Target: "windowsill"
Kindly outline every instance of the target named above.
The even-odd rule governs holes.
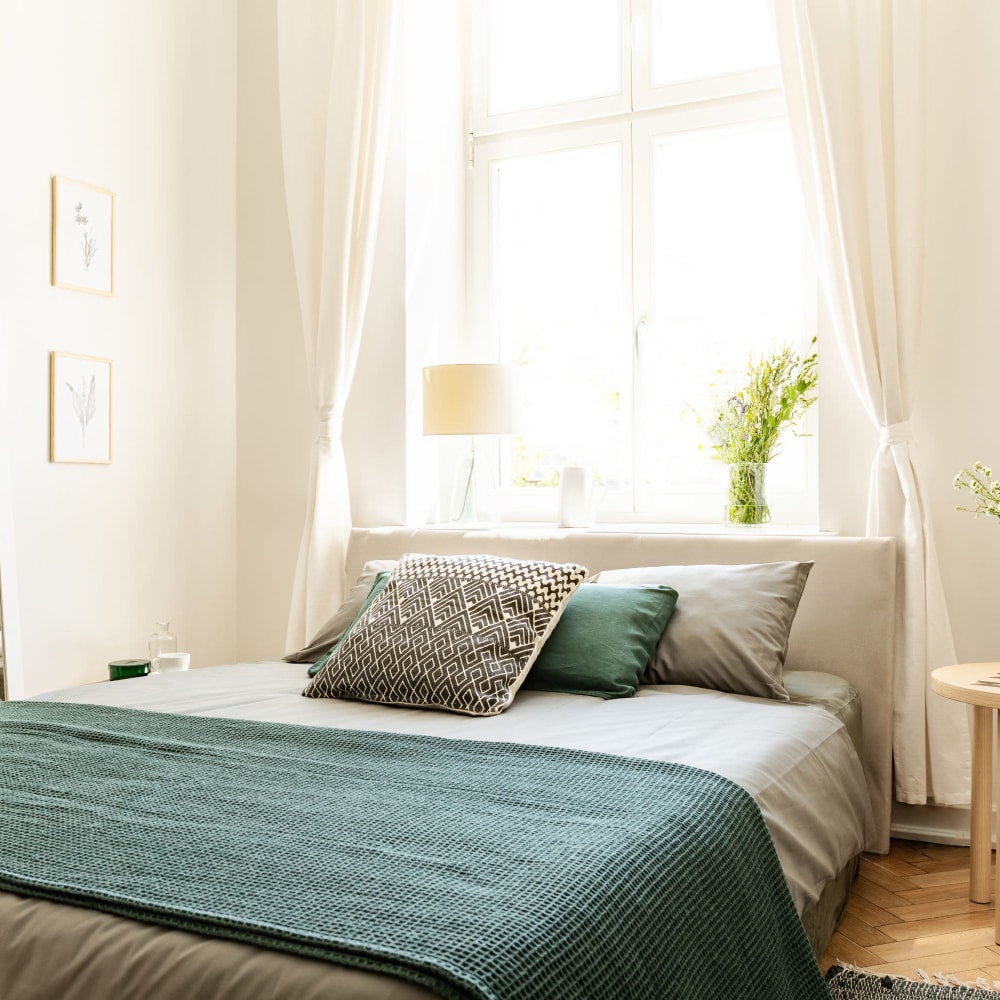
[[[534,535],[573,534],[659,534],[729,536],[814,537],[821,535],[837,535],[835,531],[823,530],[816,526],[791,524],[731,525],[704,523],[696,524],[685,524],[660,522],[638,523],[600,522],[585,528],[560,527],[554,522],[534,522],[514,521],[484,522],[445,522],[422,525],[423,529],[474,532],[486,531]]]

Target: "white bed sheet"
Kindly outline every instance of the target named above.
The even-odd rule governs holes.
[[[446,713],[301,697],[307,678],[303,664],[260,662],[207,668],[63,690],[39,696],[39,700],[96,703],[165,712],[367,730],[379,730],[458,738],[556,746],[682,763],[712,771],[732,780],[754,795],[772,835],[794,902],[800,913],[817,900],[826,882],[862,849],[874,826],[862,766],[842,723],[826,710],[681,686],[642,686],[634,698],[612,700],[521,690],[512,706],[498,717],[474,718]]]

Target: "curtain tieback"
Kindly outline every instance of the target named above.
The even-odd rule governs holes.
[[[909,420],[903,420],[880,428],[880,443],[884,446],[889,446],[899,444],[907,444],[914,443],[915,439],[913,434]]]
[[[339,440],[342,435],[343,415],[339,412],[335,411],[323,417],[320,417],[320,427],[319,440],[324,441],[330,441]]]

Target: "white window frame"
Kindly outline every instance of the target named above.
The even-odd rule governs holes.
[[[488,64],[471,53],[488,51],[487,0],[475,0],[470,26],[474,41],[467,64],[473,99],[468,117],[470,169],[467,190],[467,326],[460,346],[463,356],[495,360],[500,356],[495,293],[494,187],[495,165],[509,159],[620,141],[622,150],[623,278],[626,282],[622,337],[632,337],[633,357],[632,385],[623,387],[623,415],[632,426],[632,471],[636,471],[641,355],[644,320],[652,311],[651,267],[652,235],[648,212],[634,210],[634,192],[651,191],[650,150],[656,135],[727,130],[786,120],[778,69],[774,66],[650,88],[641,82],[650,78],[651,33],[644,31],[650,16],[650,0],[632,0],[631,23],[626,2],[621,5],[621,94],[495,115],[487,113]],[[719,524],[724,502],[724,490],[642,491],[636,474],[631,487],[604,495],[597,513],[598,521],[625,523]],[[780,525],[816,525],[818,517],[818,476],[817,413],[813,406],[802,423],[801,432],[809,436],[803,480],[795,489],[769,488],[769,496],[780,513]],[[557,503],[557,487],[497,488],[484,504],[498,520],[551,522]],[[819,326],[818,282],[804,228],[805,261],[803,346],[807,346]],[[495,438],[476,442],[480,460],[499,473],[501,451]]]
[[[653,33],[649,28],[653,21],[652,0],[631,0],[632,18],[631,87],[634,110],[642,110],[729,98],[737,95],[776,91],[780,98],[781,82],[780,71],[776,65],[737,71],[723,75],[682,80],[659,86],[652,86],[652,55]]]
[[[466,65],[472,99],[468,125],[469,132],[477,137],[486,137],[496,134],[594,119],[609,115],[629,113],[632,98],[630,65],[631,29],[627,3],[619,4],[619,78],[617,90],[606,95],[544,106],[500,113],[490,113],[488,93],[492,54],[489,26],[489,0],[474,0],[469,22],[471,43],[468,54],[487,53],[485,58],[471,57]]]

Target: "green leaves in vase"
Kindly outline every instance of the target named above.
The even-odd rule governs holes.
[[[818,359],[815,351],[804,358],[786,344],[767,356],[749,360],[745,382],[734,392],[716,400],[714,414],[708,424],[708,436],[717,458],[729,465],[729,478],[725,515],[726,522],[738,524],[760,524],[770,520],[770,509],[766,502],[764,484],[767,464],[777,453],[781,435],[787,427],[793,427],[816,398],[815,390],[818,380]]]
[[[814,391],[818,380],[817,353],[803,357],[786,345],[768,356],[749,360],[745,384],[725,399],[717,402],[717,409],[708,427],[708,435],[717,458],[730,465],[744,462],[767,463],[776,455],[780,437],[786,426],[794,425],[816,398]]]

